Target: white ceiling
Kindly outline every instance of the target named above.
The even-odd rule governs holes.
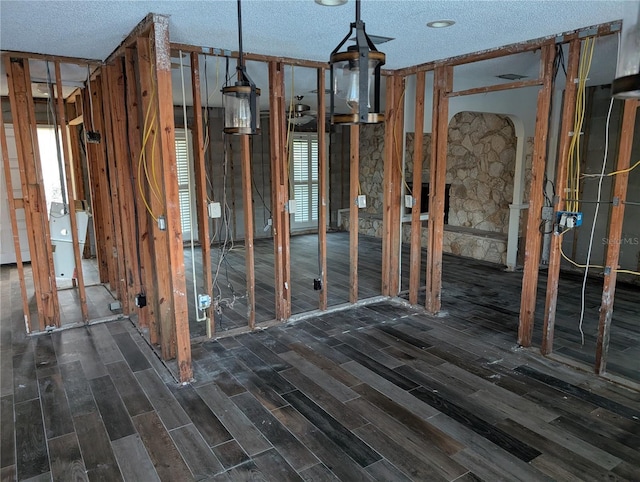
[[[362,0],[362,16],[368,33],[395,38],[379,47],[387,55],[385,68],[395,69],[556,34],[593,25],[619,20],[633,24],[638,20],[639,0]],[[169,15],[171,41],[181,43],[237,51],[237,4],[235,0],[182,1],[46,0],[0,0],[0,49],[104,60],[149,12]],[[355,0],[338,7],[324,7],[310,0],[242,0],[244,51],[254,53],[322,61],[327,61],[330,53],[345,35],[355,16]],[[528,54],[515,58],[484,62],[456,69],[456,75],[493,79],[499,74],[512,73],[534,76],[537,68],[536,54]],[[312,69],[295,68],[295,95],[303,94],[305,103],[314,103],[315,73]],[[266,65],[257,63],[247,68],[257,85],[263,88],[262,105],[267,98]],[[605,81],[611,77],[617,43],[614,36],[607,48],[598,55],[606,65]],[[216,60],[208,59],[209,93],[215,92]],[[441,19],[450,19],[456,22],[452,27],[441,29],[428,28],[425,23]],[[63,71],[63,81],[77,81],[83,74],[76,72],[68,79]],[[174,71],[174,91],[179,92],[180,75]],[[291,96],[290,69],[287,69],[287,99]],[[224,59],[218,65],[220,78],[224,77]],[[1,94],[5,94],[5,78],[0,84]]]
[[[383,46],[387,57],[387,68],[394,69],[559,33],[587,26],[628,18],[635,22],[639,4],[637,0],[434,0],[362,0],[362,16],[369,34],[381,35],[396,38]],[[2,49],[51,54],[103,60],[111,53],[148,12],[170,15],[171,41],[232,50],[237,50],[236,2],[232,0],[189,1],[39,0],[0,0],[0,45]],[[348,31],[349,23],[354,20],[355,0],[338,7],[324,7],[311,0],[244,0],[242,6],[244,51],[272,55],[326,61],[331,51]],[[454,26],[443,29],[426,28],[426,23],[437,19],[450,19],[456,22]]]

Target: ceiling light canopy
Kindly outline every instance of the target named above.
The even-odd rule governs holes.
[[[260,130],[259,125],[260,117],[257,108],[257,99],[260,95],[260,91],[247,74],[243,59],[242,36],[241,0],[237,0],[238,12],[239,54],[236,70],[237,76],[236,83],[232,86],[226,86],[222,89],[225,117],[224,132],[228,134],[240,135],[243,134],[257,134]]]
[[[616,76],[612,84],[612,96],[619,98],[640,98],[640,9],[639,9],[637,22],[629,24],[623,23],[619,46],[616,72]]]
[[[316,3],[323,6],[340,6],[346,4],[348,0],[315,0]]]
[[[430,22],[427,23],[427,26],[431,28],[444,28],[449,27],[455,24],[455,21],[451,20],[446,20],[442,19],[444,20],[438,20]]]
[[[384,121],[384,116],[380,111],[380,94],[381,68],[385,63],[385,54],[377,50],[374,44],[365,32],[365,25],[360,16],[360,0],[356,0],[356,21],[350,24],[350,31],[333,51],[330,56],[331,92],[331,121],[335,124],[379,123]],[[355,29],[355,45],[350,45],[345,51],[339,51],[351,36]]]

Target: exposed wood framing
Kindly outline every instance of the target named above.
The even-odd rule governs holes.
[[[78,233],[78,225],[76,215],[76,190],[74,189],[72,159],[67,125],[66,120],[61,75],[60,63],[56,61],[55,66],[57,115],[56,114],[57,127],[61,133],[62,147],[66,180],[68,205],[75,265],[75,279],[77,279],[78,287],[79,300],[82,318],[86,324],[89,320],[86,293],[82,263],[82,255],[80,248]]]
[[[438,313],[441,308],[443,240],[444,234],[444,207],[446,183],[447,152],[448,138],[448,113],[449,101],[445,93],[451,90],[453,83],[453,68],[449,66],[438,66],[434,73],[433,109],[432,124],[432,141],[430,165],[430,178],[427,260],[426,271],[426,309],[431,313]]]
[[[409,298],[409,302],[414,305],[418,303],[418,293],[420,284],[421,264],[421,246],[422,224],[420,219],[421,209],[421,194],[423,162],[423,146],[424,114],[425,88],[426,88],[425,71],[416,73],[415,123],[414,137],[413,171],[413,203],[411,217],[410,265]]]
[[[318,188],[319,192],[318,213],[319,275],[322,287],[319,293],[319,310],[326,310],[328,305],[327,296],[327,233],[326,229],[327,225],[328,168],[327,163],[326,141],[325,118],[326,111],[325,96],[325,68],[317,68],[318,109],[317,113],[318,157],[319,163],[318,170],[319,184]]]
[[[162,337],[164,346],[166,336],[172,337],[175,332],[175,338],[167,342],[176,344],[176,355],[180,381],[189,381],[192,377],[191,352],[184,263],[183,243],[179,207],[179,199],[175,145],[174,111],[172,98],[171,65],[169,42],[169,19],[165,16],[154,16],[152,35],[155,73],[157,82],[157,92],[160,150],[162,167],[161,172],[161,180],[165,195],[165,208],[168,248],[168,262],[172,302],[171,321],[173,333],[167,333],[163,325]]]
[[[271,189],[272,203],[274,247],[275,291],[275,306],[276,320],[282,321],[288,319],[291,313],[289,238],[289,214],[287,209],[288,193],[288,170],[286,138],[286,127],[284,93],[284,63],[272,61],[269,64],[269,91],[271,111],[270,122]]]
[[[565,204],[562,188],[566,185],[569,149],[572,137],[570,133],[573,129],[576,103],[577,84],[572,80],[578,78],[578,71],[580,56],[580,46],[582,42],[578,39],[573,39],[569,46],[567,71],[562,114],[559,151],[555,182],[559,194],[554,201],[554,212],[563,211]],[[562,236],[553,235],[551,240],[547,279],[546,296],[541,353],[546,355],[552,352],[558,292],[558,285],[561,260],[561,252]]]
[[[152,13],[149,13],[140,21],[114,51],[109,56],[104,63],[107,64],[124,55],[127,48],[136,45],[139,39],[144,37],[148,37],[152,28],[157,21],[162,22],[162,19],[166,17]]]
[[[352,304],[358,302],[358,269],[359,225],[359,209],[356,201],[357,197],[360,193],[359,170],[360,142],[360,125],[350,125],[350,174],[349,204],[350,260],[350,282],[349,299]],[[383,265],[383,276],[385,272]]]
[[[544,176],[546,166],[549,110],[552,95],[553,65],[555,50],[555,44],[551,42],[542,47],[542,51],[540,67],[540,77],[545,81],[538,94],[534,144],[532,157],[531,182],[525,246],[524,265],[518,336],[518,344],[526,347],[530,346],[533,331],[542,236],[539,229],[543,199]]]
[[[53,62],[58,62],[68,64],[78,65],[82,67],[91,66],[98,67],[103,63],[99,60],[93,59],[85,59],[73,57],[26,52],[9,51],[3,50],[1,54],[4,58],[29,59]]]
[[[273,62],[280,63],[287,65],[311,68],[320,69],[329,67],[328,62],[313,61],[309,60],[277,56],[265,55],[247,52],[243,52],[243,57],[245,61],[255,61],[267,63]],[[171,43],[172,54],[179,51],[191,53],[196,53],[213,56],[220,56],[232,58],[239,58],[239,52],[210,47],[197,46],[179,43]]]
[[[85,141],[80,137],[80,133],[77,125],[83,124],[84,121],[76,125],[72,125],[68,120],[69,130],[69,134],[71,149],[72,181],[76,199],[81,200],[87,200],[87,195],[85,185],[85,162],[81,147],[81,143]],[[82,119],[82,96],[79,92],[75,97],[73,104],[67,99],[66,105],[67,111],[73,114],[76,118]],[[88,251],[90,254],[90,243],[85,243],[85,259]]]
[[[11,110],[17,149],[21,181],[31,260],[38,313],[39,327],[41,331],[50,326],[60,327],[60,315],[47,212],[37,134],[28,60],[15,58],[5,57],[5,66],[9,87]]]
[[[401,205],[403,173],[402,168],[404,125],[404,100],[405,78],[398,76],[387,77],[386,90],[385,134],[384,139],[383,212],[382,258],[382,294],[388,296],[395,296],[399,293],[401,233]]]
[[[141,118],[143,122],[142,136],[144,153],[146,159],[149,175],[145,175],[145,168],[138,168],[138,174],[143,185],[142,192],[149,207],[149,233],[151,238],[153,267],[149,266],[156,283],[156,298],[150,301],[155,304],[154,310],[155,314],[150,328],[157,331],[157,336],[163,359],[170,359],[175,357],[175,339],[171,316],[173,299],[171,295],[171,284],[168,276],[158,276],[157,265],[157,260],[169,260],[168,244],[166,237],[168,232],[159,230],[157,220],[159,216],[164,214],[164,205],[161,187],[157,182],[161,175],[162,166],[159,157],[160,147],[159,143],[158,106],[158,95],[155,78],[152,73],[153,65],[153,57],[151,52],[150,39],[146,37],[140,37],[137,42],[137,58],[140,82]]]
[[[149,216],[142,198],[143,194],[144,183],[142,179],[143,173],[141,169],[141,146],[142,138],[141,113],[142,105],[138,88],[139,83],[136,71],[136,52],[134,47],[125,50],[126,100],[127,123],[128,129],[127,135],[131,162],[131,180],[134,197],[134,203],[136,226],[137,251],[140,267],[140,284],[137,288],[138,292],[144,294],[147,302],[147,306],[138,310],[138,323],[140,327],[148,327],[150,342],[155,345],[159,343],[159,328],[156,317],[158,311],[157,280],[154,270],[155,263],[152,255],[153,243],[153,235],[149,220]]]
[[[99,219],[102,224],[100,231],[101,237],[96,232],[96,243],[104,246],[104,256],[107,267],[108,281],[112,290],[116,290],[119,299],[121,294],[118,279],[118,270],[113,211],[111,207],[110,177],[106,152],[106,130],[104,125],[102,75],[98,75],[91,83],[91,90],[92,102],[86,105],[94,111],[91,119],[90,130],[99,132],[101,138],[100,143],[87,143],[87,153],[92,159],[93,169],[89,171],[94,189],[92,196],[94,203],[94,211],[101,210]]]
[[[583,28],[548,37],[540,38],[487,50],[439,60],[425,63],[397,70],[392,73],[405,76],[414,74],[419,71],[426,71],[433,70],[439,65],[443,65],[454,66],[459,65],[497,58],[519,53],[537,50],[550,43],[560,40],[565,43],[577,38],[583,38],[585,34],[598,36],[604,36],[618,32],[622,24],[618,21],[598,25],[596,26]],[[391,72],[383,71],[383,73],[389,74]]]
[[[252,191],[251,170],[251,157],[250,140],[249,135],[241,135],[240,140],[241,146],[240,148],[242,179],[244,223],[245,265],[247,297],[247,310],[248,326],[250,330],[255,330],[255,272],[254,268],[255,264],[254,251],[254,215]]]
[[[110,280],[110,260],[111,256],[108,250],[106,241],[107,237],[107,223],[102,205],[103,200],[101,186],[99,180],[101,179],[98,158],[100,154],[101,147],[97,144],[89,143],[85,142],[87,131],[95,131],[91,106],[89,100],[93,94],[95,82],[92,82],[91,89],[88,88],[84,89],[83,116],[86,119],[84,123],[84,130],[85,138],[81,139],[85,146],[86,158],[89,182],[92,216],[92,222],[94,230],[96,255],[98,263],[99,279],[101,283],[108,283]]]
[[[132,161],[131,152],[128,142],[128,119],[126,105],[126,98],[124,58],[115,60],[114,65],[105,67],[105,72],[109,80],[110,104],[116,170],[118,198],[120,202],[120,215],[124,262],[125,289],[128,313],[130,313],[135,305],[135,297],[141,285],[139,259],[137,250],[138,240],[136,234],[136,221],[134,187],[131,182],[132,176]]]
[[[101,71],[103,127],[103,136],[102,141],[105,145],[108,180],[103,180],[103,184],[108,184],[110,200],[109,208],[112,214],[113,224],[113,241],[114,249],[113,254],[115,262],[117,290],[118,299],[121,301],[123,314],[129,315],[129,302],[125,277],[127,259],[125,257],[122,222],[122,211],[123,207],[120,196],[118,177],[118,169],[116,157],[116,144],[120,145],[120,139],[115,138],[112,126],[112,109],[109,102],[111,96],[110,77],[108,73],[110,67],[104,66]]]
[[[8,148],[4,123],[2,114],[0,117],[0,141],[7,195],[9,207],[12,233],[17,267],[22,298],[23,312],[28,332],[33,331],[32,320],[28,302],[29,298],[26,286],[22,256],[16,213],[17,206],[14,197],[14,190],[13,186]]]
[[[204,146],[204,136],[199,61],[199,56],[195,51],[190,54],[191,64],[191,77],[193,98],[193,109],[194,115],[192,133],[193,141],[195,186],[197,203],[196,203],[199,237],[201,249],[203,273],[203,283],[205,292],[213,299],[213,287],[210,236],[210,219],[208,215],[208,198]],[[215,324],[212,314],[212,309],[208,308],[205,312],[209,329],[208,334],[212,337],[215,333]],[[248,188],[251,192],[251,184]]]
[[[629,168],[634,137],[634,130],[636,115],[640,102],[636,99],[628,99],[624,101],[624,106],[616,171],[623,171],[614,176],[613,197],[618,203],[613,203],[611,210],[605,266],[604,282],[599,321],[598,334],[596,349],[595,372],[599,374],[604,374],[606,370],[615,292],[620,251],[625,207],[628,186],[629,172],[623,172]]]
[[[478,94],[493,92],[516,89],[525,87],[538,86],[542,85],[543,83],[542,79],[527,79],[529,80],[524,80],[495,85],[472,88],[460,91],[451,92],[447,93],[447,97],[451,98],[454,97]]]

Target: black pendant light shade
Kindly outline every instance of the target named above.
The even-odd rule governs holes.
[[[257,134],[260,132],[259,119],[258,99],[260,95],[260,89],[257,89],[255,85],[248,75],[244,63],[242,45],[242,30],[241,7],[241,0],[238,0],[239,59],[236,69],[237,77],[236,82],[231,86],[226,86],[222,89],[225,117],[224,132],[228,134],[240,135],[243,134]]]
[[[330,55],[331,91],[331,121],[335,124],[379,123],[384,121],[384,115],[380,111],[380,91],[381,69],[385,62],[385,54],[377,50],[365,31],[365,24],[360,18],[360,0],[356,0],[356,21],[350,24],[350,31]],[[354,30],[356,43],[343,51],[339,51],[351,36]]]

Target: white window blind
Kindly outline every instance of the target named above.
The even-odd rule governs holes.
[[[293,219],[296,224],[312,226],[316,224],[318,219],[318,144],[317,135],[308,133],[300,133],[294,135],[292,140],[291,157],[292,171],[291,176],[296,204],[296,211]]]
[[[179,204],[182,233],[184,238],[189,238],[193,229],[194,239],[197,238],[196,216],[191,207],[195,207],[195,203],[191,203],[189,196],[189,186],[190,178],[193,179],[193,169],[192,154],[191,133],[189,130],[181,129],[175,129],[175,145],[176,157]]]

